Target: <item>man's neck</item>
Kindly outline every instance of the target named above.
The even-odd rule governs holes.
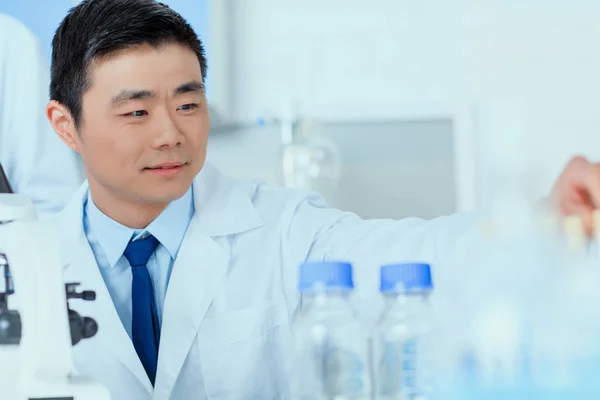
[[[90,191],[93,202],[99,210],[113,220],[123,225],[133,229],[144,229],[155,219],[159,216],[162,211],[167,207],[169,203],[163,203],[153,204],[140,202],[136,203],[122,199],[104,195],[101,191],[94,190],[90,185]]]

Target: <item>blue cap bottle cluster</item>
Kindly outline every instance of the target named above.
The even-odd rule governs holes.
[[[421,317],[428,311],[417,301],[397,301],[400,297],[426,299],[433,288],[430,265],[423,263],[401,263],[385,265],[380,268],[380,290],[386,300],[386,307],[378,324],[373,347],[369,346],[371,328],[356,316],[349,299],[355,285],[351,264],[346,262],[307,262],[300,266],[298,288],[302,296],[301,307],[293,323],[293,341],[291,359],[293,366],[290,379],[292,399],[339,398],[370,399],[374,393],[377,399],[413,399],[426,393],[427,387],[421,373],[422,364],[419,358],[424,348],[421,338],[422,330]],[[398,307],[408,307],[399,312]]]

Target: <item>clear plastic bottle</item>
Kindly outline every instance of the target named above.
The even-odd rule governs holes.
[[[375,396],[377,400],[411,400],[428,398],[431,390],[431,383],[429,357],[431,343],[428,343],[430,324],[430,314],[429,295],[433,289],[431,276],[430,265],[425,263],[388,264],[381,267],[381,279],[380,290],[385,300],[385,308],[376,327],[374,337],[374,362]]]
[[[304,263],[300,270],[299,289],[302,296],[301,307],[293,322],[292,370],[291,383],[292,399],[314,400],[369,399],[370,393],[367,331],[355,314],[349,302],[349,297],[353,289],[352,268],[349,263],[327,262]]]

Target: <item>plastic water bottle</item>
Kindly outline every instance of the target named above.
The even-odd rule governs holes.
[[[357,318],[349,302],[349,297],[353,289],[352,268],[349,263],[324,262],[304,263],[300,270],[299,289],[301,293],[301,307],[294,320],[293,327],[292,368],[291,385],[292,399],[329,400],[358,399],[367,399],[370,395],[367,331]]]
[[[428,398],[430,386],[428,354],[431,350],[428,343],[429,329],[429,295],[433,289],[430,266],[424,263],[386,265],[381,267],[381,275],[380,290],[385,300],[385,308],[377,325],[374,336],[374,361],[375,397],[379,400],[411,400]]]

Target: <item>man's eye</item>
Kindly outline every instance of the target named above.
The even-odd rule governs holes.
[[[185,111],[190,111],[194,109],[198,108],[198,104],[193,104],[194,103],[190,104],[186,104],[179,107],[178,110]]]
[[[138,110],[124,115],[129,116],[130,116],[139,118],[147,115],[148,114],[147,111],[143,110]]]

